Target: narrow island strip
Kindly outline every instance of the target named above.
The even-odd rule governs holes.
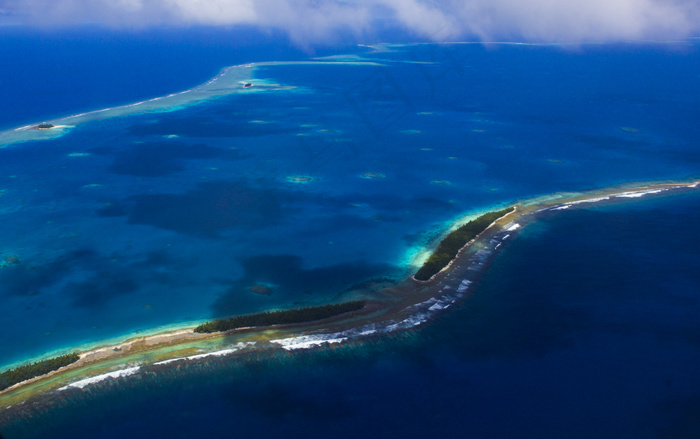
[[[114,377],[113,365],[121,358],[124,364],[165,364],[168,360],[182,356],[181,350],[201,352],[211,357],[212,340],[229,338],[245,344],[253,340],[268,348],[271,341],[265,333],[268,329],[288,330],[293,334],[304,334],[312,328],[303,324],[323,325],[325,331],[333,331],[332,336],[348,330],[359,336],[376,332],[377,325],[383,325],[389,330],[412,328],[424,321],[425,316],[413,316],[417,305],[427,305],[429,310],[446,309],[454,299],[451,295],[446,305],[441,302],[444,289],[460,292],[466,289],[470,281],[462,277],[438,276],[441,272],[448,274],[469,269],[471,260],[493,253],[510,234],[522,225],[537,221],[539,215],[586,207],[597,203],[615,203],[650,196],[663,196],[667,194],[680,194],[700,188],[700,179],[678,181],[635,183],[583,192],[556,193],[519,201],[515,206],[485,214],[457,228],[459,234],[452,238],[450,232],[433,253],[449,255],[442,256],[444,265],[433,264],[434,273],[424,281],[418,280],[417,275],[372,294],[377,301],[347,303],[256,314],[209,322],[196,333],[193,325],[174,331],[160,332],[85,351],[80,351],[78,360],[44,373],[35,375],[8,387],[0,387],[0,409],[14,407],[21,411],[21,403],[42,396],[64,384],[67,374],[72,378],[88,375],[103,366],[109,371],[101,376]],[[4,385],[10,384],[9,377],[17,377],[32,369],[21,369],[32,365],[26,365],[0,373],[5,378]],[[135,369],[131,367],[118,372],[132,374]],[[498,239],[492,239],[500,232],[505,233]],[[232,352],[238,348],[225,349],[225,353]],[[191,358],[201,358],[203,354],[199,353]],[[239,335],[233,335],[234,330],[241,331]],[[335,338],[342,339],[348,338],[343,335]],[[468,249],[479,249],[475,253]]]
[[[513,206],[502,210],[486,213],[467,223],[450,233],[441,241],[437,248],[426,261],[413,277],[415,280],[423,282],[430,281],[434,276],[447,267],[458,255],[461,250],[499,219],[515,211],[515,206]]]
[[[77,353],[73,353],[65,355],[29,364],[5,371],[0,374],[0,391],[4,390],[14,385],[52,372],[78,361],[80,357]]]
[[[208,322],[191,329],[169,334],[167,333],[149,337],[154,343],[158,337],[170,335],[190,335],[194,336],[193,332],[202,335],[225,332],[239,329],[267,327],[277,325],[287,325],[319,321],[361,310],[366,307],[366,301],[352,301],[342,303],[244,315]],[[127,342],[111,349],[102,348],[80,354],[73,353],[60,356],[17,367],[0,373],[0,393],[14,386],[24,384],[37,379],[41,379],[58,370],[74,364],[79,367],[81,363],[95,363],[90,358],[94,353],[97,361],[113,357],[109,353],[118,355],[122,353],[122,348],[125,352],[142,344],[144,348],[148,348],[147,343]],[[175,337],[175,344],[191,339],[191,337]],[[152,347],[159,346],[155,342]]]
[[[360,310],[365,307],[366,301],[354,301],[345,303],[278,311],[231,317],[232,318],[211,321],[198,326],[193,331],[197,333],[206,333],[223,332],[236,329],[287,324],[305,323],[325,319],[347,313]]]

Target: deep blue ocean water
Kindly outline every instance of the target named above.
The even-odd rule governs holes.
[[[692,221],[700,212],[700,195],[690,195],[561,212],[528,226],[496,256],[469,298],[426,325],[400,334],[371,339],[365,343],[246,357],[237,361],[218,361],[176,368],[160,373],[87,388],[85,392],[61,401],[47,413],[7,432],[12,437],[74,437],[78,432],[94,437],[189,437],[203,435],[255,435],[263,438],[325,436],[446,437],[460,435],[482,438],[539,438],[578,437],[693,438],[699,433],[700,381],[696,373],[700,358],[700,326],[697,319],[700,309],[697,240]]]
[[[363,294],[358,285],[369,279],[401,279],[410,273],[409,259],[453,219],[469,212],[557,191],[585,190],[631,181],[687,178],[698,174],[700,58],[695,42],[669,45],[609,45],[568,49],[538,46],[410,45],[377,52],[355,47],[352,52],[382,65],[277,65],[258,68],[255,78],[272,80],[298,89],[229,96],[176,111],[100,120],[82,125],[56,140],[21,143],[0,150],[0,257],[19,260],[0,269],[0,297],[3,307],[0,366],[70,347],[166,325],[254,311],[343,300]],[[695,251],[698,196],[683,196],[561,213],[529,226],[500,252],[468,300],[425,328],[360,345],[251,358],[241,364],[221,362],[98,386],[8,434],[62,436],[87,428],[94,437],[173,435],[237,431],[272,437],[331,433],[343,437],[370,429],[380,435],[440,437],[470,431],[477,437],[614,437],[679,437],[677,428],[697,433],[699,383],[691,374],[697,362],[698,277]],[[13,56],[45,50],[57,59],[55,81],[34,89],[46,73],[21,74],[46,61],[30,57],[10,68],[14,75],[0,86],[16,110],[2,109],[3,128],[179,91],[202,82],[227,65],[259,60],[301,59],[300,52],[266,43],[226,46],[228,35],[202,36],[194,32],[177,36],[150,35],[149,39],[63,40],[18,34],[0,49]],[[272,286],[272,296],[253,295],[247,288],[260,282]],[[114,59],[139,66],[124,78]],[[78,61],[93,54],[97,62],[77,69]],[[305,185],[288,181],[294,175],[314,178]],[[111,47],[119,57],[100,58]]]

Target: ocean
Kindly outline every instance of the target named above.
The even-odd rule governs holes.
[[[451,223],[463,215],[554,192],[589,190],[628,182],[685,179],[698,175],[698,43],[590,45],[578,47],[501,44],[424,44],[364,46],[313,60],[293,50],[260,48],[252,54],[202,40],[204,51],[173,45],[167,49],[203,63],[168,61],[188,75],[167,75],[168,68],[123,41],[111,42],[150,68],[139,74],[162,87],[137,87],[81,72],[87,90],[105,88],[99,99],[86,92],[67,101],[49,96],[41,109],[27,96],[27,78],[1,86],[20,105],[15,116],[4,116],[2,127],[10,128],[181,91],[207,81],[225,66],[256,61],[308,61],[259,65],[253,72],[250,91],[223,94],[192,104],[110,118],[109,111],[52,139],[15,143],[0,149],[1,288],[4,312],[0,367],[111,339],[228,315],[372,297],[367,282],[397,282],[414,272],[423,250]],[[88,431],[91,437],[222,434],[255,434],[261,437],[370,434],[408,437],[470,434],[475,437],[695,437],[700,429],[697,420],[700,383],[696,377],[700,277],[694,271],[698,194],[684,194],[589,206],[546,214],[508,240],[478,277],[468,296],[418,328],[309,350],[252,352],[234,360],[224,358],[101,382],[37,406],[33,415],[1,422],[4,437],[62,437]],[[68,63],[55,74],[70,82],[75,63]],[[82,55],[106,46],[79,40]],[[268,286],[271,295],[254,294],[254,285]]]

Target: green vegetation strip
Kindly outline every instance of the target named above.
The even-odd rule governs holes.
[[[362,309],[365,305],[365,301],[354,301],[340,304],[311,307],[281,311],[267,312],[249,315],[238,316],[227,319],[217,320],[203,324],[195,328],[193,332],[202,333],[206,333],[221,332],[244,327],[255,327],[285,324],[304,323],[329,318],[345,313]]]
[[[489,227],[489,225],[499,218],[513,211],[516,207],[510,207],[499,211],[487,213],[465,224],[445,237],[434,252],[417,272],[414,276],[415,280],[426,281],[439,272],[444,268],[455,258],[462,247]]]
[[[53,358],[30,364],[13,369],[0,373],[0,391],[12,386],[13,385],[48,373],[75,362],[79,359],[78,354],[74,353],[62,356]]]

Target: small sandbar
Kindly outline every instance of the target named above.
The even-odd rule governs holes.
[[[66,156],[71,157],[87,157],[93,155],[90,153],[80,152],[76,152],[74,153],[70,153]]]
[[[450,186],[453,184],[449,181],[445,180],[433,180],[432,179],[431,184],[443,186]]]
[[[298,184],[306,184],[318,181],[319,179],[320,178],[310,176],[302,175],[296,175],[292,176],[288,176],[284,178],[288,182]]]
[[[386,175],[382,173],[374,172],[367,172],[360,175],[360,177],[364,179],[382,179],[386,178]]]

